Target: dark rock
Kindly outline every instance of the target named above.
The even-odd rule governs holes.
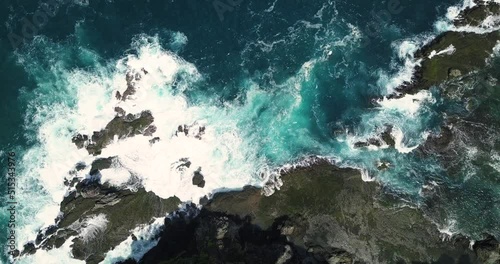
[[[379,147],[383,144],[380,142],[381,141],[375,138],[370,138],[369,140],[368,138],[368,143],[371,145]]]
[[[76,164],[75,169],[78,171],[80,171],[86,168],[86,164],[82,162],[80,162]]]
[[[310,253],[288,241],[281,233],[282,220],[280,219],[268,229],[263,229],[250,223],[246,218],[203,210],[193,219],[180,216],[165,220],[165,228],[158,244],[141,259],[138,263],[262,263],[326,263],[326,259],[322,258],[321,251]],[[349,253],[343,252],[343,257],[348,258]],[[331,258],[336,253],[328,254]],[[307,262],[308,258],[313,261]],[[315,260],[318,258],[323,260]]]
[[[23,252],[22,254],[34,254],[36,252],[36,248],[34,244],[32,243],[28,243],[24,245]]]
[[[441,84],[446,81],[452,80],[461,77],[486,66],[486,59],[491,55],[493,48],[500,39],[500,31],[495,31],[484,34],[478,34],[471,32],[462,32],[450,31],[443,33],[416,52],[415,58],[422,59],[421,66],[415,68],[415,73],[411,81],[403,83],[400,87],[396,88],[397,93],[390,96],[390,98],[398,98],[406,94],[414,94],[423,89],[427,89],[432,86]],[[480,25],[487,16],[500,14],[500,5],[491,1],[487,2],[479,1],[474,7],[466,9],[459,14],[459,19],[454,22],[458,26],[470,25],[475,26]],[[432,51],[438,52],[445,49],[451,45],[455,48],[454,54],[439,55],[428,58]]]
[[[90,174],[93,175],[97,174],[99,171],[110,168],[117,157],[110,157],[106,158],[101,158],[94,160],[91,166]]]
[[[459,16],[459,18],[453,23],[457,26],[463,26],[467,25],[474,26],[479,26],[488,16],[493,15],[498,15],[500,12],[500,4],[496,3],[492,1],[488,2],[482,1],[475,1],[476,5],[470,8],[465,9]]]
[[[192,180],[193,185],[195,185],[201,188],[203,188],[205,186],[205,182],[204,177],[201,173],[201,171],[199,168],[196,172],[195,170]]]
[[[378,170],[386,170],[390,168],[391,166],[390,162],[386,161],[380,161],[377,167]]]
[[[481,263],[500,263],[500,243],[493,236],[489,235],[488,235],[486,239],[479,241],[475,242],[473,246],[474,251],[477,255]]]
[[[61,246],[69,237],[77,235],[82,227],[82,221],[87,218],[101,214],[105,215],[111,228],[107,228],[105,233],[99,233],[88,241],[83,240],[77,236],[74,240],[72,252],[75,258],[84,260],[88,263],[99,263],[104,257],[105,253],[123,241],[130,235],[129,231],[142,224],[147,224],[155,217],[165,216],[169,212],[175,211],[180,203],[179,199],[175,197],[164,199],[157,197],[153,192],[146,192],[142,187],[136,192],[120,189],[106,184],[102,184],[95,180],[89,179],[77,184],[76,191],[67,196],[61,204],[62,217],[58,220],[56,232],[52,234],[42,243],[41,248],[48,249]],[[109,165],[108,159],[104,159],[94,166],[102,168]]]
[[[150,144],[155,144],[155,143],[160,141],[160,138],[158,137],[154,137],[153,139],[149,140]]]
[[[355,148],[359,148],[366,147],[370,145],[368,142],[356,142],[354,145]]]
[[[375,182],[362,182],[360,172],[352,169],[342,169],[325,163],[302,169],[298,169],[283,176],[283,186],[270,197],[261,196],[261,190],[257,188],[247,188],[240,192],[216,194],[205,208],[210,211],[236,215],[242,218],[249,217],[252,223],[264,229],[271,227],[279,217],[286,217],[291,221],[279,230],[287,237],[287,241],[310,252],[314,252],[316,257],[335,260],[342,257],[338,255],[327,257],[334,252],[345,252],[357,259],[369,263],[423,262],[427,263],[438,261],[444,254],[456,261],[462,258],[475,259],[475,255],[468,247],[468,241],[457,239],[443,241],[435,225],[424,216],[422,211],[407,207],[401,207],[399,199],[385,198],[385,194]]]
[[[86,142],[87,142],[88,138],[88,136],[79,134],[72,138],[72,141],[79,149],[84,147]]]
[[[191,162],[188,158],[182,158],[179,160],[180,164],[175,168],[178,169],[189,168],[190,167],[192,163]]]
[[[157,129],[156,126],[152,125],[151,124],[148,128],[147,127],[145,131],[144,129],[143,135],[146,136],[151,136],[155,133]]]
[[[486,66],[486,60],[491,54],[495,45],[500,38],[500,32],[496,31],[485,34],[467,33],[450,31],[452,32],[446,32],[437,37],[431,42],[419,50],[416,55],[416,58],[422,59],[421,67],[417,67],[411,83],[406,83],[395,89],[402,94],[414,94],[421,90],[429,88],[434,85],[438,85],[448,80],[463,76]],[[451,55],[428,57],[432,51],[440,51],[445,49],[451,45],[455,46],[456,51]]]
[[[388,146],[393,147],[395,146],[395,141],[392,135],[391,136],[392,130],[392,126],[388,126],[384,132],[381,135],[382,140],[383,140]]]
[[[137,264],[137,260],[136,262],[135,259],[129,258],[129,259],[122,261],[117,262],[116,264]]]
[[[88,142],[86,148],[90,155],[99,155],[104,147],[105,147],[113,141],[115,136],[116,136],[120,139],[137,135],[154,132],[156,128],[150,125],[155,121],[150,111],[143,111],[138,116],[130,114],[123,116],[117,116],[107,124],[103,130],[94,132],[91,138],[91,142]],[[85,135],[78,135],[73,138],[73,142],[80,148],[84,147],[89,137]]]
[[[122,96],[120,92],[118,90],[115,94],[115,98],[118,100],[121,100]]]
[[[125,110],[120,107],[115,107],[114,110],[120,118],[121,117],[122,117],[126,115],[126,114]]]

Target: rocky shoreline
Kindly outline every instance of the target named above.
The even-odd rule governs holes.
[[[292,171],[283,176],[283,188],[271,196],[264,196],[259,188],[247,187],[242,191],[216,194],[198,213],[196,217],[184,217],[181,213],[172,218],[167,218],[158,245],[151,250],[138,262],[132,259],[127,260],[122,263],[496,263],[486,261],[495,257],[495,250],[500,249],[496,240],[491,237],[483,241],[477,242],[472,249],[468,240],[460,235],[445,239],[444,235],[438,232],[434,224],[426,218],[419,209],[409,207],[393,197],[385,193],[376,182],[362,182],[360,174],[357,170],[337,167],[326,162],[321,162],[313,166]]]
[[[500,32],[499,30],[481,34],[471,32],[449,31],[442,33],[417,51],[414,56],[415,60],[420,60],[420,65],[416,67],[412,80],[404,83],[400,86],[396,88],[396,93],[390,95],[390,98],[399,98],[407,94],[414,94],[422,90],[428,89],[432,86],[441,84],[462,78],[467,75],[483,68],[487,65],[487,59],[493,52],[493,48],[497,45],[500,40]],[[464,10],[458,15],[458,19],[454,22],[457,27],[468,25],[475,26],[479,25],[490,15],[500,15],[500,4],[493,2],[476,1],[476,6]]]
[[[315,164],[305,168],[296,168],[282,175],[283,186],[271,196],[265,196],[262,189],[248,186],[241,191],[218,193],[211,198],[201,199],[202,209],[190,204],[186,210],[178,210],[182,202],[176,197],[163,199],[143,188],[138,177],[131,177],[129,185],[137,188],[117,187],[100,181],[100,172],[109,169],[118,161],[116,157],[99,157],[91,165],[77,164],[65,182],[70,192],[60,205],[61,216],[55,220],[54,225],[40,232],[35,241],[26,244],[21,254],[32,254],[39,250],[47,250],[60,247],[65,243],[72,242],[72,256],[91,264],[102,262],[106,253],[131,236],[131,230],[140,225],[150,224],[153,218],[166,216],[164,229],[158,236],[159,242],[139,260],[129,258],[121,263],[386,263],[500,263],[500,245],[495,237],[487,235],[471,247],[469,239],[460,235],[448,237],[440,233],[421,208],[414,208],[388,193],[377,182],[363,182],[360,171],[349,168],[340,168],[319,158]],[[445,94],[466,98],[472,114],[466,119],[447,117],[439,135],[430,135],[426,142],[416,150],[421,155],[441,154],[443,165],[452,173],[457,162],[457,152],[462,150],[459,135],[478,134],[468,121],[486,116],[489,109],[483,104],[474,104],[470,92],[451,91],[457,81],[466,81],[472,73],[486,66],[486,60],[500,39],[500,31],[485,34],[454,32],[445,32],[416,53],[415,58],[422,60],[411,83],[404,83],[391,98],[396,98],[441,84],[446,83]],[[115,117],[101,130],[90,135],[76,134],[72,142],[79,148],[85,148],[90,155],[98,156],[113,140],[142,135],[152,144],[161,139],[153,136],[156,130],[152,113],[148,111],[132,114],[117,107]],[[500,14],[498,3],[481,4],[464,11],[455,26],[478,23],[491,13]],[[127,89],[122,93],[116,92],[117,100],[125,101],[139,89],[133,82],[149,72],[143,68],[139,73],[133,72],[126,75]],[[393,147],[395,143],[389,125],[380,137],[356,143],[355,148],[386,145]],[[205,179],[198,170],[193,176],[192,183],[200,188],[205,187]],[[87,178],[74,177],[75,171],[90,170]],[[188,127],[180,123],[177,133],[188,133]],[[204,127],[199,127],[198,138],[204,134]],[[181,160],[182,166],[191,166],[189,161]],[[443,55],[439,51],[455,49]]]

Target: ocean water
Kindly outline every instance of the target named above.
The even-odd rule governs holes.
[[[433,201],[439,209],[428,213],[443,233],[462,233],[478,240],[484,232],[500,236],[499,182],[500,156],[495,147],[486,148],[470,140],[464,140],[464,148],[468,150],[452,176],[436,156],[422,157],[414,152],[430,133],[438,132],[446,114],[466,115],[460,100],[445,99],[437,88],[399,99],[385,98],[402,82],[410,79],[417,61],[412,56],[417,49],[444,30],[486,32],[495,28],[452,27],[450,21],[458,11],[474,3],[454,1],[407,0],[393,6],[395,2],[378,0],[339,1],[255,1],[251,0],[231,1],[133,1],[56,0],[51,1],[3,1],[0,13],[2,21],[0,47],[3,87],[0,141],[2,161],[6,164],[7,153],[15,150],[17,158],[17,178],[16,245],[20,250],[26,242],[35,240],[37,231],[52,224],[59,213],[59,204],[68,192],[63,181],[78,162],[91,163],[94,158],[84,150],[78,150],[70,139],[76,134],[101,130],[114,116],[114,106],[120,106],[129,113],[152,111],[160,142],[150,145],[150,137],[140,136],[116,141],[103,150],[101,157],[118,156],[119,160],[111,170],[103,171],[102,180],[120,186],[126,186],[132,174],[138,176],[145,188],[164,198],[175,195],[185,202],[198,202],[200,198],[218,191],[239,189],[246,185],[262,186],[271,179],[279,190],[279,173],[295,166],[305,165],[316,157],[324,157],[339,165],[360,168],[366,181],[379,181],[384,189],[399,196],[410,205],[423,206],[427,202],[422,193],[429,189],[439,189],[440,195]],[[42,258],[47,263],[69,263],[69,242],[62,248],[19,259],[19,263],[34,263]],[[380,136],[387,124],[392,126],[397,148],[385,146],[355,149],[354,142]],[[127,72],[142,73],[136,94],[124,102],[115,99],[115,91],[125,91]],[[126,241],[107,256],[106,264],[125,256],[139,256],[149,245],[134,251],[130,249],[130,241]],[[206,187],[201,189],[191,184],[191,175],[199,168],[205,177]],[[48,15],[30,36],[26,18],[32,22],[41,11]],[[482,73],[494,79],[499,77],[496,57],[492,57],[489,69]],[[497,111],[496,102],[485,95],[477,101]],[[190,126],[190,134],[174,134],[180,124]],[[185,170],[179,170],[180,159],[189,159],[193,165]],[[0,229],[0,245],[6,244],[8,230]],[[148,233],[158,229],[157,224],[133,231]],[[381,171],[376,168],[382,162],[389,162],[392,168]],[[498,85],[494,81],[486,84],[488,91],[497,91]],[[9,219],[8,211],[1,210],[2,225]],[[96,226],[106,224],[105,218],[95,217]],[[206,129],[200,140],[196,135],[201,127]],[[78,173],[81,178],[90,172],[88,168]],[[491,132],[491,144],[495,145],[496,134]],[[3,202],[9,201],[2,188]],[[276,190],[267,187],[268,195]],[[93,233],[88,229],[83,236]]]

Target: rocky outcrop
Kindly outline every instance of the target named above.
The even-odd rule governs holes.
[[[475,0],[476,5],[473,7],[465,9],[459,16],[459,18],[453,23],[457,26],[463,26],[467,25],[474,26],[480,26],[481,24],[488,16],[500,14],[500,4],[492,1],[486,3],[486,2]]]
[[[308,168],[298,169],[283,176],[283,187],[271,196],[263,196],[260,188],[248,187],[241,191],[217,194],[209,201],[204,201],[205,205],[201,213],[193,219],[167,220],[165,229],[157,246],[143,257],[140,263],[342,263],[452,263],[459,260],[463,263],[477,263],[477,255],[469,248],[468,240],[457,236],[450,241],[444,241],[434,225],[424,217],[421,211],[401,204],[398,199],[384,194],[375,182],[367,183],[362,181],[360,173],[353,169],[341,169],[325,162]]]
[[[117,116],[107,124],[105,128],[100,131],[95,131],[91,137],[79,134],[72,138],[73,143],[79,148],[85,147],[90,155],[99,155],[103,149],[113,141],[115,137],[121,139],[142,134],[146,136],[151,136],[156,131],[156,127],[153,125],[154,119],[150,111],[144,111],[137,115],[130,114],[123,116]]]
[[[354,263],[352,255],[342,250],[327,252],[319,248],[314,251],[308,251],[294,244],[287,239],[290,229],[287,218],[277,219],[270,228],[264,229],[251,223],[250,219],[228,214],[213,212],[203,209],[195,218],[186,217],[181,214],[175,217],[166,219],[165,226],[158,245],[146,254],[138,263],[260,263],[264,264],[287,263],[317,263],[319,259],[325,259],[325,256],[330,256],[330,263]],[[133,259],[124,263],[136,263]]]
[[[203,188],[205,186],[205,182],[204,177],[201,173],[201,168],[197,170],[194,173],[192,180],[193,185],[197,186],[201,188]]]
[[[180,203],[179,199],[175,197],[164,199],[158,197],[153,193],[140,188],[136,191],[127,190],[100,183],[94,179],[88,179],[76,184],[76,190],[66,197],[61,204],[61,210],[62,214],[50,231],[45,230],[40,232],[35,245],[27,245],[23,254],[34,253],[37,248],[50,249],[59,247],[72,237],[72,253],[75,258],[84,260],[88,263],[98,263],[104,258],[104,254],[123,241],[128,237],[131,230],[142,224],[147,224],[155,217],[161,217],[177,209]],[[97,163],[102,164],[108,159],[103,159]],[[94,162],[93,167],[97,166]]]
[[[486,66],[486,60],[492,53],[495,46],[500,39],[500,31],[495,31],[484,34],[479,34],[471,32],[459,32],[449,31],[442,34],[416,52],[415,58],[421,60],[421,66],[417,67],[411,82],[406,82],[395,90],[399,92],[390,96],[393,97],[399,97],[405,94],[414,94],[422,90],[447,81],[463,77]],[[500,9],[498,4],[491,1],[487,3],[480,1],[477,6],[463,11],[459,16],[460,18],[455,22],[457,26],[462,26],[467,24],[473,26],[478,26],[489,15],[500,15]],[[438,54],[443,51],[445,54]]]
[[[500,263],[500,243],[492,236],[486,236],[488,237],[484,240],[474,243],[473,247],[474,253],[475,251],[480,261],[483,263],[489,264]]]
[[[380,134],[378,138],[374,137],[369,139],[365,141],[359,141],[355,143],[354,142],[354,147],[357,148],[362,148],[371,146],[380,147],[384,145],[388,146],[389,147],[394,147],[395,145],[395,141],[391,133],[392,131],[392,126],[387,125],[384,131]]]

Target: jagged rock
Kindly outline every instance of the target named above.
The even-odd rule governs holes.
[[[201,171],[200,169],[196,171],[195,170],[192,180],[193,185],[195,185],[201,188],[203,188],[205,186],[205,182],[204,177],[201,173]],[[190,162],[189,163],[190,165]]]
[[[118,90],[115,94],[115,98],[118,100],[121,100],[122,96],[120,92]]]
[[[155,133],[157,129],[156,126],[152,125],[150,125],[143,133],[144,136],[151,136]]]
[[[483,1],[475,1],[476,5],[473,7],[465,9],[459,16],[459,18],[453,23],[457,26],[463,26],[467,25],[474,26],[479,26],[488,16],[498,14],[500,13],[500,4],[496,3],[492,1],[487,2]]]
[[[94,160],[91,166],[90,174],[93,175],[97,174],[100,171],[105,169],[109,169],[117,158],[116,155],[115,157],[101,158]]]
[[[465,32],[449,31],[443,33],[416,52],[415,57],[418,59],[422,59],[421,66],[416,67],[414,75],[411,82],[405,82],[395,90],[399,93],[389,96],[392,98],[397,98],[407,94],[414,94],[424,89],[427,89],[434,85],[438,85],[448,80],[461,77],[486,66],[486,59],[493,53],[493,48],[500,39],[500,31],[495,31],[484,34],[479,34],[471,32]],[[468,25],[477,26],[483,22],[489,15],[500,15],[500,5],[492,1],[484,2],[479,1],[475,7],[466,9],[459,14],[459,19],[455,21],[456,26],[461,26]],[[446,49],[452,45],[455,50],[452,54],[448,54],[441,56],[430,56],[432,52],[438,52]]]
[[[377,169],[380,170],[386,170],[390,168],[391,167],[391,163],[387,161],[379,161],[378,166],[377,164]]]
[[[359,148],[366,147],[370,145],[368,142],[356,142],[354,145],[355,148]]]
[[[242,191],[218,194],[204,207],[210,211],[236,215],[242,218],[249,217],[252,223],[264,229],[272,227],[277,219],[285,217],[291,222],[285,225],[281,224],[280,234],[287,234],[288,241],[325,261],[330,260],[337,263],[361,261],[369,263],[393,263],[430,262],[437,261],[445,255],[454,260],[468,259],[474,263],[476,256],[469,248],[466,240],[443,241],[435,225],[426,218],[420,210],[398,206],[399,200],[387,198],[375,182],[362,182],[360,172],[352,169],[343,169],[324,163],[307,168],[295,170],[282,176],[283,186],[270,197],[263,196],[258,188],[246,188]],[[343,259],[342,253],[347,253],[349,257]]]
[[[238,216],[212,212],[204,209],[193,219],[180,216],[165,220],[165,228],[162,233],[159,243],[142,258],[138,263],[260,263],[264,264],[287,263],[323,263],[320,259],[320,254],[306,252],[303,248],[287,241],[286,237],[280,234],[279,226],[281,226],[280,219],[268,229],[263,229]]]
[[[154,137],[153,139],[149,140],[150,144],[155,144],[155,143],[160,141],[160,138],[158,137]]]
[[[486,60],[491,54],[495,45],[500,38],[500,32],[496,31],[490,33],[484,34],[457,32],[452,31],[443,33],[417,52],[416,57],[422,59],[421,67],[417,67],[411,83],[406,83],[395,89],[402,94],[414,94],[424,89],[427,89],[434,85],[438,85],[450,79],[456,78],[482,68],[486,65]],[[436,56],[429,58],[431,51],[440,51],[445,49],[451,45],[453,45],[456,51],[452,54],[443,56]]]
[[[391,133],[392,133],[392,126],[387,126],[386,130],[380,134],[382,139],[388,146],[393,147],[395,146],[395,141]]]
[[[80,162],[75,165],[75,169],[78,171],[80,171],[86,168],[86,164],[82,162]]]
[[[475,242],[473,246],[473,249],[478,256],[479,260],[483,263],[488,264],[495,264],[500,263],[500,243],[492,236],[486,236],[488,237],[484,240]]]
[[[88,136],[79,134],[73,138],[73,142],[80,148],[86,147],[87,151],[92,155],[99,155],[104,147],[105,147],[113,141],[115,136],[120,139],[146,133],[151,134],[156,128],[150,125],[155,121],[150,111],[143,111],[138,116],[130,114],[123,116],[117,116],[107,124],[103,130],[94,132],[89,142]]]
[[[126,77],[127,88],[126,89],[123,93],[121,100],[124,101],[131,95],[135,94],[136,93],[136,89],[135,84],[133,81],[134,79],[134,73],[130,72],[127,72]]]
[[[84,147],[86,142],[87,142],[89,136],[85,135],[78,134],[72,138],[72,141],[79,149]]]
[[[126,115],[126,114],[125,110],[120,107],[115,107],[114,109],[117,114],[117,115],[121,117]]]
[[[177,197],[173,197],[166,199],[159,198],[153,192],[146,192],[142,187],[136,192],[120,189],[106,184],[102,184],[94,180],[85,180],[76,185],[76,191],[67,196],[61,204],[62,217],[58,220],[57,227],[57,231],[52,234],[45,233],[38,241],[43,241],[40,246],[45,249],[56,248],[61,246],[69,237],[75,236],[72,252],[75,258],[84,260],[88,263],[99,263],[104,257],[105,253],[123,241],[130,235],[129,231],[141,224],[147,224],[155,217],[161,217],[177,209],[180,201]],[[111,228],[106,228],[106,233],[100,236],[95,238],[98,243],[92,240],[88,241],[84,241],[79,235],[82,225],[82,220],[91,216],[99,215],[104,214]],[[33,253],[32,251],[25,251],[26,254]]]
[[[387,126],[387,128],[380,135],[380,139],[378,138],[370,138],[366,141],[361,141],[354,143],[354,147],[357,148],[362,148],[372,146],[381,147],[384,141],[388,146],[393,147],[395,146],[395,142],[391,134],[392,130],[392,126]]]

